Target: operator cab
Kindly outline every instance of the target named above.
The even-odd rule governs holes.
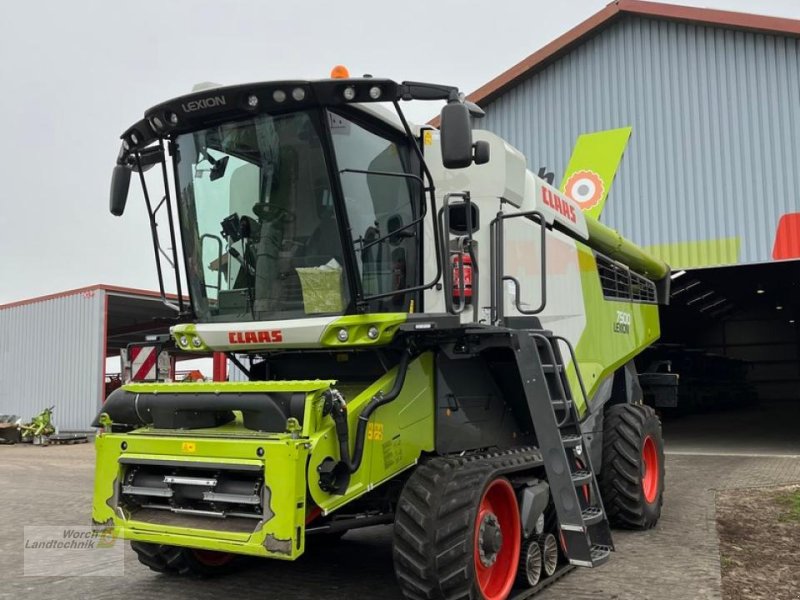
[[[448,99],[443,115],[451,134],[442,133],[443,155],[456,167],[487,159],[472,146],[468,108],[454,87],[367,78],[277,82],[206,89],[158,105],[145,113],[145,118],[126,131],[112,184],[111,213],[123,214],[131,171],[140,174],[158,255],[161,250],[155,228],[155,213],[166,204],[173,243],[172,265],[180,286],[168,170],[172,172],[179,228],[193,313],[199,322],[268,321],[369,312],[412,312],[421,305],[421,292],[437,284],[442,268],[433,281],[424,281],[423,256],[428,251],[442,265],[438,238],[428,250],[423,245],[424,216],[435,207],[433,183],[424,162],[420,130],[411,130],[400,109],[399,99]],[[166,196],[153,210],[143,172],[160,163]],[[375,106],[373,102],[392,102],[398,117]]]

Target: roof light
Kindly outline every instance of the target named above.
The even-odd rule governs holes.
[[[252,94],[248,96],[247,101],[248,107],[252,108],[256,108],[258,105],[258,97],[254,94]]]
[[[685,304],[690,305],[691,305],[707,298],[714,294],[714,291],[709,291],[705,293],[690,300]]]
[[[354,86],[349,86],[343,89],[343,96],[346,100],[351,101],[355,98],[356,94],[356,91]]]
[[[292,96],[294,100],[299,102],[300,101],[304,100],[306,94],[305,89],[297,87],[299,88],[294,88],[292,91]]]
[[[783,306],[781,305],[777,305],[776,308],[776,310],[781,311],[779,310],[783,310]]]
[[[178,117],[176,113],[172,112],[168,112],[166,116],[167,116],[168,121],[173,125],[177,125],[178,123]]]
[[[284,102],[286,98],[286,93],[282,90],[278,89],[273,92],[272,97],[274,101],[280,103]]]
[[[700,285],[700,281],[694,280],[696,281],[693,281],[681,288],[674,290],[671,295],[673,296],[677,296],[677,295],[695,287],[699,285]]]
[[[369,94],[370,98],[374,100],[378,100],[381,96],[382,95],[382,91],[380,87],[378,86],[372,86],[369,90]]]
[[[758,287],[756,290],[756,293],[759,294],[764,294],[765,292],[765,291],[762,287]]]
[[[331,71],[330,76],[333,79],[345,79],[350,77],[349,71],[345,66],[341,65],[335,65]]]
[[[157,116],[154,116],[151,120],[151,125],[152,125],[154,129],[159,130],[163,128],[164,124],[162,120]]]
[[[724,298],[721,299],[704,306],[700,308],[699,309],[700,312],[704,312],[716,307],[722,304],[728,300]]]

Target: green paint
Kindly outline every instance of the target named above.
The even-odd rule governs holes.
[[[741,239],[737,237],[729,237],[710,240],[703,240],[671,243],[647,246],[643,249],[669,263],[673,269],[680,269],[701,268],[715,266],[738,264],[741,244]]]
[[[587,218],[586,222],[591,246],[603,254],[626,265],[633,270],[655,281],[662,279],[670,273],[670,266],[660,258],[636,245],[622,236],[617,231],[606,226],[592,218]]]
[[[93,517],[97,522],[113,521],[113,535],[127,539],[283,559],[295,559],[304,552],[306,516],[311,507],[307,503],[309,497],[328,514],[417,463],[421,454],[434,450],[434,375],[433,356],[429,351],[411,362],[401,394],[396,400],[378,409],[371,415],[361,468],[352,475],[349,486],[343,495],[331,495],[319,489],[317,467],[327,457],[339,458],[334,421],[329,415],[323,415],[322,391],[334,384],[346,396],[352,444],[360,412],[376,393],[389,391],[396,379],[397,367],[370,385],[338,383],[331,380],[157,384],[130,384],[126,389],[140,394],[174,392],[206,394],[217,392],[307,392],[302,430],[268,433],[244,429],[241,414],[237,414],[234,422],[215,428],[179,431],[144,428],[126,434],[100,433],[96,439],[97,460],[95,474]],[[114,507],[116,488],[122,476],[119,460],[122,455],[132,458],[257,465],[264,469],[265,484],[270,489],[270,509],[275,515],[266,522],[254,523],[254,533],[228,532],[210,529],[168,526],[137,521]],[[270,551],[265,544],[268,539],[291,540],[289,555]],[[347,323],[353,327],[364,323],[357,318]],[[127,444],[125,452],[120,448],[123,441]],[[258,448],[263,449],[263,457],[258,457]]]
[[[560,187],[561,191],[571,197],[579,203],[586,214],[595,218],[599,218],[605,204],[608,193],[612,184],[632,130],[631,126],[617,129],[579,135],[571,157],[568,164]],[[584,174],[593,179],[592,173],[598,178],[602,188],[586,202],[582,202],[579,196],[572,190],[567,189],[570,179],[574,177],[574,181],[581,179]]]
[[[206,344],[196,331],[196,325],[193,323],[175,325],[171,329],[171,334],[176,345],[184,351],[191,352],[206,353],[211,350]],[[186,344],[181,344],[182,337],[186,339]],[[199,345],[196,345],[195,339],[199,340]]]
[[[582,244],[578,244],[578,257],[586,318],[586,326],[575,348],[580,371],[590,400],[602,382],[658,338],[661,333],[657,305],[604,299],[594,254]],[[579,411],[582,415],[587,407],[581,395],[573,364],[568,371],[569,383]],[[630,316],[630,327],[628,333],[616,333],[614,327],[620,311]]]

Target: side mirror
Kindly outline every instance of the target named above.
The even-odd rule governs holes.
[[[444,168],[453,169],[466,168],[472,164],[473,160],[472,133],[468,106],[460,102],[452,102],[445,105],[441,110],[440,123],[441,149]]]
[[[117,216],[121,216],[124,212],[127,200],[129,189],[131,173],[130,169],[121,165],[117,165],[113,168],[111,183],[109,209],[112,215]]]
[[[444,106],[441,112],[441,122],[440,129],[442,158],[444,167],[450,169],[455,169],[469,167],[473,162],[477,165],[487,164],[490,158],[490,147],[487,141],[478,141],[473,144],[470,116],[483,116],[483,111],[476,105],[469,103],[452,102]],[[474,110],[480,111],[479,115]]]

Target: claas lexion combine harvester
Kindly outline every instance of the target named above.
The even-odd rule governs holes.
[[[141,182],[152,227],[159,279],[171,267],[177,280],[176,321],[170,332],[181,353],[224,352],[248,374],[247,382],[131,383],[112,393],[99,414],[93,521],[130,541],[141,562],[158,572],[212,574],[230,570],[245,555],[293,561],[314,545],[356,528],[391,524],[396,578],[405,598],[500,599],[529,596],[572,566],[595,567],[607,561],[613,548],[610,525],[647,530],[660,518],[664,478],[660,420],[643,402],[632,359],[659,336],[658,305],[668,298],[669,267],[582,212],[576,203],[527,169],[525,157],[498,136],[472,126],[482,111],[451,86],[344,75],[316,81],[281,81],[201,89],[153,107],[125,133],[111,184],[111,213],[122,215],[132,174]],[[444,100],[439,128],[409,124],[400,107],[405,100]],[[162,250],[155,225],[158,211],[167,220],[171,249]],[[154,176],[163,187],[159,203],[150,196],[146,180]],[[181,263],[190,300],[183,301]]]

